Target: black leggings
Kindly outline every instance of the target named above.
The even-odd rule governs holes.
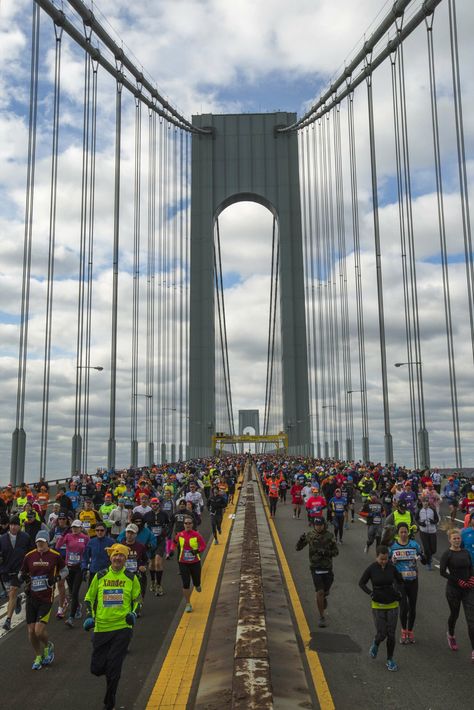
[[[450,610],[450,614],[448,620],[448,630],[450,635],[454,637],[455,631],[455,626],[459,615],[461,603],[464,609],[472,650],[474,651],[474,589],[461,589],[453,585],[448,582],[446,589],[446,596]]]
[[[212,530],[213,535],[216,540],[217,538],[217,534],[221,534],[221,529],[223,514],[222,510],[218,510],[213,514],[210,515]]]
[[[334,516],[333,520],[334,530],[335,539],[337,540],[338,536],[341,541],[342,541],[344,525],[344,516],[340,515],[338,516]]]
[[[67,582],[71,597],[71,605],[70,616],[74,617],[76,612],[79,607],[79,594],[80,588],[82,581],[82,571],[80,565],[68,568],[69,570],[67,578]]]
[[[179,563],[180,574],[182,578],[183,589],[190,589],[191,578],[192,579],[194,587],[198,587],[201,583],[201,561],[191,563]]]
[[[270,515],[275,515],[278,501],[278,499],[279,498],[271,496],[273,497],[269,497],[270,509]]]
[[[404,582],[401,588],[402,598],[400,602],[400,620],[402,629],[412,631],[414,626],[416,615],[416,607],[418,591],[418,579],[405,581]]]
[[[374,640],[377,646],[385,639],[387,640],[387,660],[393,657],[395,646],[395,636],[398,617],[398,608],[385,610],[379,609],[372,609],[376,631],[375,639]]]
[[[128,628],[118,630],[109,632],[95,632],[93,636],[93,649],[91,661],[91,673],[97,676],[105,675],[107,684],[106,689],[106,694],[104,698],[104,706],[106,710],[112,710],[115,706],[115,700],[117,689],[121,674],[122,667],[132,635],[132,630]]]
[[[436,533],[426,533],[420,530],[420,535],[424,551],[425,556],[428,564],[431,564],[432,558],[436,553],[437,549],[437,537]]]

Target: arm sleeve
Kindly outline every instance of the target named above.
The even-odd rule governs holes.
[[[449,560],[449,549],[443,553],[440,559],[440,575],[445,578],[449,580],[454,580],[455,578],[447,571]]]
[[[95,575],[86,594],[85,598],[86,606],[91,614],[96,601],[98,592],[98,582],[97,575]]]
[[[367,582],[371,579],[370,572],[370,567],[368,567],[364,572],[361,577],[359,581],[359,586],[366,594],[370,595],[373,593],[367,585]]]

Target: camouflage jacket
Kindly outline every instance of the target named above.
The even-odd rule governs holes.
[[[302,550],[307,544],[309,547],[309,556],[310,568],[328,570],[332,570],[332,558],[337,556],[339,551],[333,534],[327,530],[321,533],[317,533],[313,530],[309,530],[300,537],[296,545],[296,551]]]

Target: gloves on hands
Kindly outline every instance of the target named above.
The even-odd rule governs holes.
[[[95,619],[91,616],[87,616],[83,623],[83,628],[86,632],[94,628],[95,624]]]
[[[133,627],[135,624],[137,619],[137,615],[133,612],[129,612],[126,616],[125,620],[128,625]]]

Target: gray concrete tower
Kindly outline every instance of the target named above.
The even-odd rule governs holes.
[[[280,112],[271,114],[217,115],[208,114],[193,117],[193,124],[202,128],[212,128],[212,135],[193,135],[192,143],[190,341],[189,404],[189,457],[208,456],[211,450],[211,436],[215,428],[215,361],[213,237],[215,220],[225,208],[238,201],[254,201],[268,208],[277,219],[280,239],[280,296],[282,352],[283,412],[284,425],[289,435],[289,450],[295,453],[310,454],[310,432],[303,264],[297,137],[295,133],[280,134],[274,129],[294,123],[296,114]]]

